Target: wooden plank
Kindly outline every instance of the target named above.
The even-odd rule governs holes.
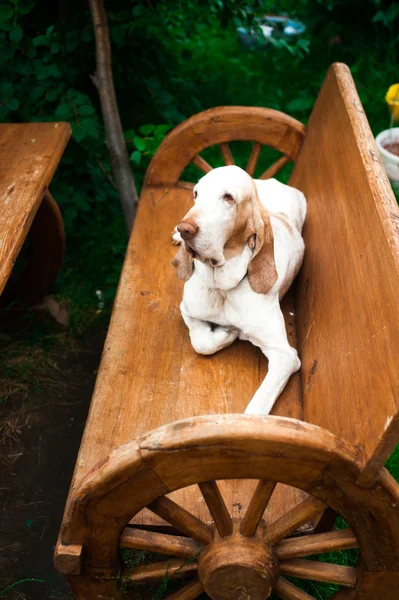
[[[28,123],[26,124],[0,124],[0,281],[0,293],[2,292],[43,197],[45,189],[50,183],[71,134],[70,126],[66,123]]]
[[[399,370],[396,363],[399,350],[399,212],[348,68],[338,63],[329,70],[309,122],[307,135],[290,183],[303,191],[308,198],[308,213],[304,231],[306,248],[304,264],[300,274],[297,296],[299,350],[302,362],[302,391],[306,421],[319,425],[363,448],[367,462],[362,479],[363,485],[370,485],[399,439]]]

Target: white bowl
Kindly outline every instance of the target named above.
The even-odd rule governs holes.
[[[399,127],[385,130],[378,134],[375,140],[385,168],[392,185],[395,189],[399,189],[399,156],[393,154],[384,147],[386,144],[395,143],[395,142],[399,143]]]

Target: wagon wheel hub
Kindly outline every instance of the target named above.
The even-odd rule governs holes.
[[[263,540],[264,532],[263,527],[259,527],[255,535],[251,537],[244,537],[239,530],[239,522],[235,522],[232,536],[221,537],[215,529],[213,541],[204,550],[199,560],[199,568],[198,572],[199,578],[207,594],[214,600],[264,600],[269,597],[279,576],[279,566],[277,558],[272,548],[266,545]]]

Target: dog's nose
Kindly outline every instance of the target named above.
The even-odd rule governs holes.
[[[196,235],[198,231],[198,226],[191,220],[186,220],[188,221],[183,221],[179,224],[177,225],[177,229],[184,240],[189,241],[187,240],[192,240]]]

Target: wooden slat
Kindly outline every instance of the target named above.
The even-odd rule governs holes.
[[[253,495],[241,524],[240,530],[242,535],[249,537],[254,535],[271,497],[277,483],[274,482],[260,480]]]
[[[201,550],[202,546],[193,540],[189,538],[136,529],[131,527],[126,527],[123,532],[120,539],[120,545],[123,547],[154,552],[167,555],[177,556],[190,558],[198,554]]]
[[[230,165],[234,165],[234,159],[229,145],[226,141],[226,143],[221,143],[220,146],[221,152],[226,166]]]
[[[297,289],[298,334],[302,364],[301,377],[306,420],[325,428],[364,449],[367,464],[362,480],[363,486],[372,482],[385,460],[395,447],[399,438],[399,371],[396,358],[399,352],[399,209],[379,157],[377,149],[348,68],[344,65],[337,64],[330,68],[309,122],[308,133],[290,182],[308,197],[308,211],[304,233],[306,251]]]
[[[314,600],[314,598],[293,584],[282,577],[280,577],[277,582],[275,587],[275,591],[281,600]]]
[[[62,155],[71,133],[68,123],[28,123],[26,124],[0,124],[0,294],[4,288],[38,208],[42,200],[45,189],[49,184]]]
[[[165,600],[194,600],[204,592],[204,589],[202,585],[198,580],[194,580],[186,585],[182,589],[175,592],[165,597]]]
[[[199,155],[196,155],[192,160],[191,162],[201,170],[205,174],[211,171],[213,168],[208,162]]]
[[[259,178],[260,179],[265,180],[273,177],[291,160],[290,158],[286,156],[282,156],[276,161],[266,170],[265,170]]]
[[[254,142],[252,147],[250,156],[245,170],[246,170],[249,175],[252,176],[254,175],[257,163],[261,149],[261,144],[257,142]]]
[[[283,538],[297,531],[299,527],[314,517],[323,512],[325,505],[314,497],[308,497],[305,500],[268,527],[265,534],[265,544],[274,545]]]
[[[232,520],[216,482],[214,481],[199,483],[199,487],[212,517],[214,521],[220,536],[224,537],[232,534],[233,528]]]
[[[342,566],[334,564],[312,561],[298,558],[281,562],[280,567],[282,573],[290,576],[317,581],[329,583],[333,583],[349,587],[354,587],[357,582],[357,570],[352,567]]]
[[[150,510],[187,535],[200,543],[207,544],[212,541],[212,532],[211,528],[167,497],[160,497],[148,506]]]
[[[197,573],[198,565],[196,561],[185,561],[173,559],[173,560],[162,561],[144,565],[137,565],[131,569],[127,568],[125,572],[122,576],[124,580],[132,581],[137,584],[151,583],[160,579],[176,579]]]
[[[280,560],[291,558],[307,556],[314,554],[319,554],[355,548],[358,548],[358,542],[350,529],[344,529],[344,530],[306,536],[283,540],[276,546],[276,554]]]

